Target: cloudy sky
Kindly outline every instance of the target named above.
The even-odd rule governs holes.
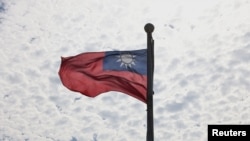
[[[69,90],[62,85],[58,75],[61,56],[72,56],[83,52],[119,50],[130,50],[146,48],[146,34],[144,30],[144,25],[149,22],[155,25],[153,36],[155,41],[154,116],[155,141],[207,141],[207,124],[250,124],[250,41],[250,0],[131,0],[107,0],[103,1],[97,0],[0,0],[0,77],[0,141],[141,141],[146,140],[146,105],[142,102],[119,92],[109,92],[94,98],[90,98]]]

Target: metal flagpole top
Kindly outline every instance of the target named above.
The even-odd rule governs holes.
[[[153,32],[154,30],[154,25],[150,23],[147,23],[144,28],[145,32],[147,32],[149,34]]]

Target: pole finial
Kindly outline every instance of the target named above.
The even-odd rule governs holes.
[[[150,33],[152,33],[154,30],[154,25],[150,23],[147,23],[144,28],[145,32]]]

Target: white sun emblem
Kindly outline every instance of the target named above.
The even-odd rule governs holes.
[[[129,53],[123,53],[125,54],[121,54],[117,56],[118,58],[117,62],[121,62],[120,68],[121,67],[125,66],[127,70],[128,66],[130,68],[132,68],[132,65],[135,65],[135,59],[136,55],[133,55]]]

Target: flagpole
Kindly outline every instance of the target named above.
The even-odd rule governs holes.
[[[146,141],[154,141],[154,133],[153,108],[153,77],[154,59],[154,48],[153,50],[154,45],[154,41],[152,37],[152,32],[154,31],[154,27],[153,24],[149,23],[147,24],[146,24],[144,28],[147,34],[147,132]]]

